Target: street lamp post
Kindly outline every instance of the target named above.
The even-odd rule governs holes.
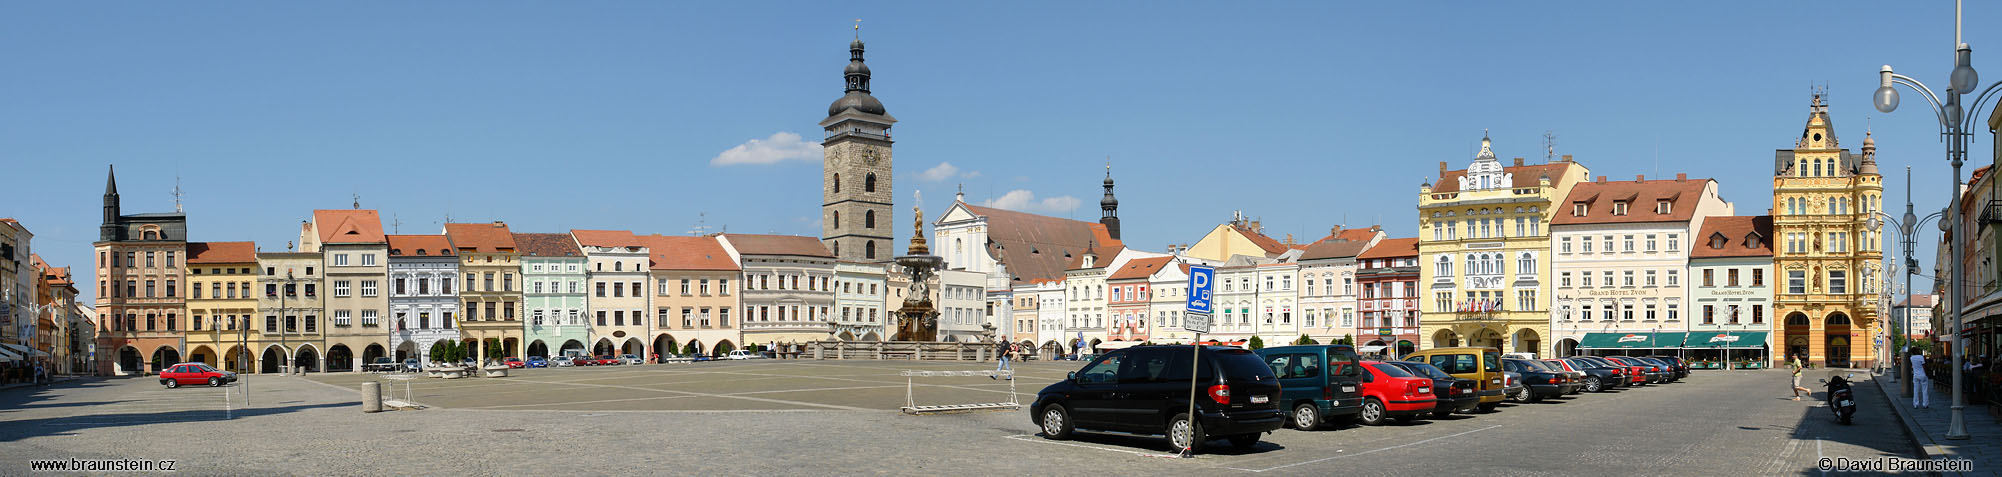
[[[1960,41],[1960,4],[1956,1],[1956,33],[1955,64],[1943,102],[1930,88],[1917,80],[1894,72],[1888,64],[1880,69],[1880,86],[1873,95],[1873,103],[1877,110],[1886,113],[1894,112],[1899,102],[1899,95],[1893,84],[1901,84],[1921,93],[1934,109],[1948,146],[1947,153],[1953,172],[1946,221],[1941,228],[1950,234],[1951,263],[1946,268],[1949,282],[1945,299],[1949,302],[1949,331],[1956,341],[1952,355],[1952,403],[1946,439],[1961,440],[1969,438],[1964,421],[1965,400],[1961,383],[1963,348],[1956,343],[1962,325],[1964,302],[1960,269],[1965,255],[1965,247],[1959,242],[1965,238],[1959,204],[1961,179],[1960,172],[1970,135],[1965,126],[1998,89],[2002,82],[1992,84],[1977,95],[1973,108],[1962,108],[1960,99],[1961,95],[1973,93],[1979,85],[1977,72],[1971,67],[1971,46]]]
[[[1871,217],[1867,225],[1873,232],[1878,231],[1886,224],[1895,226],[1904,257],[1901,267],[1904,273],[1904,292],[1906,305],[1901,313],[1898,339],[1890,342],[1908,341],[1910,333],[1910,308],[1913,304],[1911,296],[1911,280],[1918,267],[1914,254],[1918,230],[1927,222],[1940,218],[1945,211],[1937,212],[1920,217],[1915,214],[1911,194],[1911,167],[1907,165],[1906,210],[1901,218],[1894,218],[1880,210],[1875,212],[1876,216]],[[1911,370],[1906,361],[1909,351],[1900,349],[1893,352],[1898,367],[1897,374],[1900,383],[1902,397],[1912,397]]]

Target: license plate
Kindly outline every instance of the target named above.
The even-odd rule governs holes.
[[[1260,404],[1269,402],[1269,396],[1261,395],[1255,395],[1250,397],[1250,402],[1254,404]]]
[[[1352,393],[1356,392],[1356,388],[1353,386],[1342,386],[1342,391],[1346,393]]]
[[[1432,392],[1430,388],[1419,388],[1418,391],[1421,394],[1428,394]]]
[[[1845,407],[1853,405],[1853,402],[1844,400],[1846,401],[1842,401],[1837,404],[1841,407]]]

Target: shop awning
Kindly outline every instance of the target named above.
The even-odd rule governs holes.
[[[1685,348],[1700,349],[1756,349],[1763,348],[1766,344],[1766,337],[1768,332],[1757,331],[1753,332],[1689,332],[1684,344]]]
[[[1578,349],[1673,349],[1683,347],[1685,332],[1639,332],[1637,333],[1587,333],[1577,346]]]
[[[0,362],[7,362],[20,361],[22,357],[4,348],[0,348]]]

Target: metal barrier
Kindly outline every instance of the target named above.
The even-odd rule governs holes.
[[[1021,407],[1013,378],[1014,372],[1012,368],[1005,370],[906,370],[900,374],[907,378],[907,404],[900,409],[906,414],[919,414],[994,409],[1017,409]],[[1009,385],[1009,398],[1007,402],[934,405],[921,406],[916,404],[914,395],[915,379],[919,377],[1006,377]]]

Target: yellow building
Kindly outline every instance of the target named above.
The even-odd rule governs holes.
[[[1419,236],[1421,317],[1420,330],[1424,347],[1479,346],[1496,348],[1506,352],[1531,352],[1551,356],[1548,306],[1550,293],[1550,241],[1547,227],[1555,211],[1552,206],[1566,198],[1575,184],[1588,180],[1589,170],[1566,155],[1560,161],[1527,166],[1520,157],[1506,167],[1493,154],[1489,138],[1483,137],[1477,156],[1466,170],[1448,170],[1445,161],[1440,163],[1438,184],[1421,185],[1419,202],[1420,226]]]
[[[1234,215],[1233,220],[1215,227],[1202,238],[1182,251],[1181,256],[1213,262],[1224,262],[1235,256],[1243,256],[1259,258],[1276,258],[1293,248],[1264,234],[1260,221],[1247,219],[1240,213]]]
[[[1784,318],[1774,323],[1774,335],[1783,337],[1784,348],[1770,354],[1778,361],[1797,354],[1816,364],[1840,367],[1872,366],[1879,313],[1875,299],[1882,260],[1881,233],[1872,233],[1865,223],[1881,207],[1882,179],[1877,170],[1874,140],[1866,136],[1859,157],[1840,147],[1822,95],[1817,92],[1811,102],[1810,117],[1794,148],[1776,151],[1773,190],[1775,269],[1781,286],[1775,291],[1775,315]]]
[[[490,224],[449,223],[445,225],[445,233],[460,257],[460,271],[463,281],[458,289],[461,313],[459,326],[471,356],[481,360],[486,358],[490,340],[498,340],[504,356],[519,357],[525,329],[519,315],[523,294],[518,282],[520,277],[520,255],[511,232],[505,223],[497,221]]]
[[[251,242],[192,242],[187,244],[189,326],[187,336],[187,361],[206,363],[229,371],[246,372],[250,364],[248,358],[235,362],[221,362],[225,352],[243,346],[255,349],[263,349],[258,333],[249,330],[259,307],[256,291],[258,261],[255,244]],[[230,356],[247,356],[238,352]]]

